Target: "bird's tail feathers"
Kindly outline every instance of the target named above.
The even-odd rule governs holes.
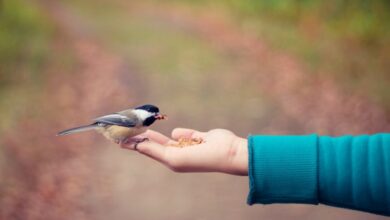
[[[73,128],[62,131],[57,134],[57,136],[61,136],[70,134],[80,132],[92,130],[98,127],[98,125],[96,124],[90,124],[92,125],[87,125]]]

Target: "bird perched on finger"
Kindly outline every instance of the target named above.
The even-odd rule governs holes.
[[[99,117],[94,120],[92,124],[77,127],[65,130],[58,133],[59,136],[71,134],[84,131],[95,130],[104,135],[108,139],[118,144],[125,144],[133,137],[141,134],[145,132],[149,126],[153,124],[157,120],[162,120],[167,117],[159,112],[159,108],[153,105],[148,104],[137,107],[133,109],[129,109],[115,113],[110,114]],[[137,142],[141,142],[146,139],[142,139],[140,140],[131,140]]]

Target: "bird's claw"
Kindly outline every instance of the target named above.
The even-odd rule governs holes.
[[[149,141],[149,139],[145,137],[141,138],[128,138],[121,142],[120,141],[120,146],[123,148],[130,148],[127,146],[132,146],[133,148],[131,149],[137,150],[137,145],[140,143],[147,141]]]

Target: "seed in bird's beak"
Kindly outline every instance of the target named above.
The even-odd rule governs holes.
[[[162,114],[158,114],[154,117],[158,120],[162,120],[167,119],[167,116]]]

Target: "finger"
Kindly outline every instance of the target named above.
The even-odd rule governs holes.
[[[143,134],[142,135],[147,137],[149,139],[160,144],[164,145],[171,141],[171,139],[164,135],[158,132],[152,130],[148,130]]]
[[[143,141],[145,142],[138,143],[137,146],[137,151],[151,158],[163,163],[166,163],[166,159],[165,154],[166,147],[158,143],[151,141]]]
[[[165,161],[168,166],[175,171],[180,172],[205,172],[214,171],[221,168],[215,166],[215,161],[205,159],[209,153],[208,147],[202,144],[197,146],[191,146],[184,148],[167,147],[165,154]]]
[[[205,134],[205,132],[202,132],[191,129],[181,128],[176,128],[172,131],[172,135],[171,135],[173,139],[178,140],[180,138],[204,138]]]
[[[203,159],[204,153],[200,153],[196,151],[188,150],[175,147],[164,146],[152,141],[143,141],[145,142],[138,143],[136,149],[139,152],[147,156],[164,164],[168,167],[176,171],[182,172],[201,171],[209,171],[210,166],[207,162],[205,163]]]
[[[120,147],[125,149],[136,150],[137,150],[136,147],[145,137],[136,136],[136,137],[129,138],[125,141],[124,142],[120,142]]]

